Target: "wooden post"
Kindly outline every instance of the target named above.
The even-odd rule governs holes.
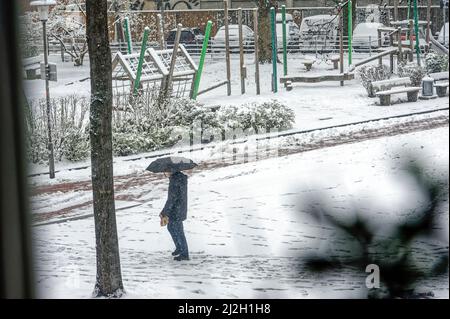
[[[259,48],[258,41],[259,43],[258,16],[258,10],[257,7],[254,11],[253,20],[254,18],[254,39],[255,59],[255,74],[256,94],[259,95],[260,93],[260,82],[259,61]]]
[[[342,1],[340,2],[339,21],[340,26],[339,31],[339,36],[340,56],[340,73],[343,74],[344,72],[344,47],[343,40],[344,26],[343,7]],[[339,85],[344,86],[344,81],[341,81]]]
[[[165,49],[165,43],[163,29],[163,23],[161,14],[157,14],[157,35],[159,46],[161,50]]]
[[[428,0],[427,9],[427,22],[426,39],[426,40],[428,47],[430,43],[431,29],[430,31],[431,19],[431,10],[432,0]]]
[[[241,90],[241,94],[245,94],[245,72],[244,67],[245,69],[244,62],[244,51],[243,44],[244,38],[243,40],[242,12],[242,8],[238,8],[238,21],[239,33],[240,63],[240,74]]]
[[[402,47],[402,40],[401,38],[402,28],[400,27],[397,28],[398,48],[397,63],[397,65],[402,62],[403,58]]]
[[[398,21],[398,10],[399,0],[394,0],[394,21]]]
[[[230,57],[229,36],[229,24],[228,17],[229,19],[228,6],[228,0],[224,0],[224,15],[225,37],[225,50],[226,64],[227,82],[228,80],[227,87],[227,95],[230,96],[231,94],[231,68]]]
[[[166,99],[169,94],[171,90],[172,81],[178,52],[179,46],[179,41],[180,41],[182,25],[178,23],[177,28],[176,35],[173,48],[170,66],[169,68],[169,72],[167,76],[167,80],[165,82],[164,92],[163,94]]]
[[[410,49],[409,60],[411,62],[413,62],[414,50],[414,31],[414,23],[412,19],[410,19],[409,22],[409,40],[410,44],[409,45]]]
[[[379,30],[377,30],[378,36],[378,44],[380,50],[382,47],[382,32]],[[383,65],[382,58],[381,56],[379,59],[379,66],[382,66]]]
[[[394,53],[390,54],[390,73],[393,74],[394,72]],[[394,45],[394,37],[392,33],[389,34],[389,39],[390,47],[393,47]]]

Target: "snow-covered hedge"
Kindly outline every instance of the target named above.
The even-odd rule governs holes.
[[[422,82],[423,77],[427,74],[427,73],[426,69],[420,66],[413,62],[409,62],[411,63],[400,63],[398,66],[398,76],[401,77],[410,77],[412,86],[420,87]]]
[[[448,70],[448,66],[449,60],[447,55],[439,55],[433,52],[428,53],[425,58],[426,64],[426,68],[428,73],[432,73],[443,72]]]
[[[266,132],[274,129],[283,130],[291,128],[295,120],[295,114],[291,109],[275,100],[259,103],[250,103],[239,106],[233,105],[206,107],[198,102],[190,99],[171,99],[162,107],[156,103],[156,99],[150,99],[143,97],[136,99],[130,104],[115,107],[113,114],[113,151],[115,156],[123,156],[156,150],[175,145],[184,136],[196,136],[195,141],[204,141],[203,137],[214,135],[217,140],[232,136],[238,131],[246,135]],[[53,99],[51,103],[52,107],[52,137],[54,142],[55,160],[77,161],[85,159],[90,155],[88,115],[89,103],[88,99],[75,96],[70,96],[65,98]],[[27,118],[28,138],[28,156],[30,161],[34,163],[42,163],[48,160],[47,141],[47,124],[44,100],[31,102]]]
[[[383,80],[390,79],[391,75],[390,71],[388,67],[384,65],[380,66],[376,65],[368,65],[358,68],[357,75],[361,82],[363,86],[366,90],[369,96],[370,97],[374,97],[374,93],[372,89],[372,82],[380,81]]]
[[[75,96],[70,96],[62,98],[55,98],[50,100],[51,112],[52,140],[54,147],[54,156],[57,161],[64,159],[71,161],[78,161],[86,158],[89,154],[89,140],[88,121],[87,114],[89,106],[89,101],[87,98]],[[46,107],[45,99],[35,101],[31,101],[26,105],[27,151],[29,160],[33,163],[42,163],[48,160],[48,151],[47,147],[48,141]]]

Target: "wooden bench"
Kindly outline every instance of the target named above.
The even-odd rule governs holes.
[[[393,79],[374,82],[372,83],[372,87],[375,92],[375,95],[380,98],[380,105],[385,106],[391,105],[391,95],[406,93],[409,102],[416,102],[418,99],[418,95],[421,88],[419,87],[411,87],[411,82],[410,78],[401,78],[397,79]]]
[[[333,63],[333,67],[336,71],[339,67],[340,57],[338,56],[333,56],[328,60],[330,61]]]
[[[302,62],[306,69],[306,71],[310,71],[312,68],[312,64],[313,66],[314,61],[310,60],[306,60]]]
[[[398,78],[394,80],[392,79],[383,80],[371,82],[369,86],[369,97],[373,98],[376,97],[376,93],[380,91],[386,91],[394,87],[403,86],[408,86],[412,83],[409,77],[405,77],[403,78]]]
[[[435,83],[434,86],[436,89],[436,94],[440,97],[445,97],[447,94],[447,90],[449,86],[449,72],[440,72],[436,73],[432,73],[428,75],[433,79]]]

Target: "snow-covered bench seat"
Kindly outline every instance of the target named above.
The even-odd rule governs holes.
[[[409,102],[416,102],[418,98],[418,94],[421,89],[420,87],[411,87],[411,82],[410,78],[398,78],[400,79],[395,79],[379,81],[372,83],[373,88],[378,91],[374,94],[380,98],[380,105],[387,106],[391,104],[391,95],[406,93]]]
[[[436,90],[436,94],[440,97],[445,97],[447,93],[447,89],[449,85],[449,72],[440,72],[436,73],[432,73],[428,75],[435,81],[434,87],[435,85]]]
[[[376,97],[376,93],[380,91],[386,91],[391,89],[395,87],[399,87],[401,86],[405,87],[411,85],[411,81],[409,77],[404,77],[402,78],[390,79],[378,81],[371,82],[370,84],[369,97]]]

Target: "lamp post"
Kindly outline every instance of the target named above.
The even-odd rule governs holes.
[[[50,96],[49,89],[49,70],[48,57],[47,38],[46,23],[48,19],[49,11],[49,6],[56,5],[56,1],[52,0],[43,0],[41,1],[34,1],[30,3],[31,6],[37,8],[43,28],[43,36],[44,56],[45,76],[46,98],[46,113],[47,117],[48,139],[49,163],[49,174],[52,180],[55,176],[54,155],[54,151],[52,139],[51,118]]]

